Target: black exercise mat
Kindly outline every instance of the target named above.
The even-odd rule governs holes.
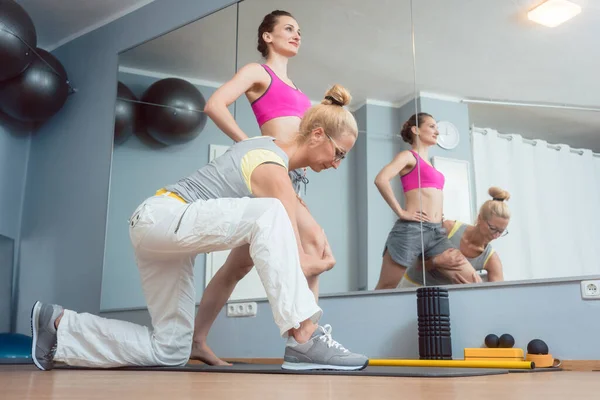
[[[512,373],[528,373],[549,372],[556,372],[563,371],[563,369],[559,367],[555,367],[551,368],[544,368],[524,369],[510,369],[509,372]]]
[[[0,365],[18,365],[29,364],[33,364],[33,360],[30,358],[0,358]]]
[[[371,366],[359,371],[333,371],[325,370],[293,371],[281,369],[281,365],[265,364],[235,364],[231,366],[210,366],[203,364],[187,364],[186,366],[176,367],[129,367],[115,368],[111,370],[142,371],[162,371],[185,372],[204,372],[237,373],[280,374],[325,375],[345,375],[368,376],[387,376],[410,377],[458,377],[492,375],[507,374],[509,370],[503,369],[463,368],[414,367],[403,367]],[[98,368],[73,367],[71,366],[58,365],[54,369],[94,370]]]

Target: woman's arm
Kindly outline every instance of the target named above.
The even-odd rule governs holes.
[[[322,257],[312,256],[305,253],[301,243],[296,217],[297,201],[296,193],[293,188],[286,169],[280,165],[271,163],[269,164],[262,164],[255,168],[252,174],[251,179],[252,192],[257,197],[266,197],[279,199],[286,210],[292,224],[297,244],[302,268],[306,276],[317,275],[328,270],[332,269],[335,264],[335,260],[327,243],[325,251]]]
[[[394,157],[394,159],[381,170],[376,177],[374,182],[383,198],[392,209],[398,216],[399,218],[408,219],[405,210],[402,209],[393,192],[390,181],[404,169],[414,157],[409,151],[403,151]]]
[[[233,140],[236,142],[249,138],[241,129],[228,109],[228,106],[234,102],[245,93],[265,81],[265,71],[258,63],[251,63],[241,68],[232,79],[227,82],[214,92],[205,105],[204,111],[219,128]]]
[[[495,251],[487,262],[484,268],[488,273],[488,282],[500,281],[504,281],[503,274],[503,269],[501,261],[499,257]]]

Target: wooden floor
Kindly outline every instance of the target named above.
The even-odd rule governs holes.
[[[456,378],[422,378],[346,376],[317,376],[183,372],[89,371],[65,370],[41,371],[29,366],[0,366],[0,399],[5,400],[41,399],[80,400],[86,399],[133,400],[223,399],[278,399],[342,399],[347,400],[388,399],[443,399],[530,400],[538,396],[545,400],[558,399],[598,398],[600,387],[600,372],[582,372],[566,371],[531,373],[516,373],[488,376]]]

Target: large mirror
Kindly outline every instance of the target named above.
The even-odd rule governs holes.
[[[600,59],[593,43],[599,32],[600,9],[589,1],[499,0],[449,2],[442,0],[422,0],[414,4],[415,57],[419,112],[424,113],[419,152],[427,164],[420,177],[424,210],[432,215],[443,214],[441,235],[423,231],[423,251],[430,256],[409,266],[400,284],[401,288],[473,282],[524,281],[574,278],[600,274],[599,222],[597,208],[600,203],[600,99],[597,95],[600,85],[596,77]],[[446,179],[442,190],[438,184],[440,175]],[[449,246],[454,249],[437,258]]]
[[[356,144],[339,166],[318,173],[310,169],[293,171],[291,176],[302,203],[299,229],[303,247],[317,254],[322,254],[324,238],[328,242],[336,261],[334,268],[319,276],[316,291],[320,294],[335,294],[374,289],[378,283],[386,238],[397,217],[374,184],[374,180],[381,169],[395,157],[401,146],[399,132],[403,121],[416,112],[412,47],[410,2],[379,0],[377,6],[357,0],[324,2],[313,0],[300,3],[288,0],[247,0],[239,3],[237,69],[252,63],[262,64],[274,92],[279,84],[285,89],[300,90],[314,104],[320,103],[331,86],[338,83],[350,91],[353,101],[346,107],[353,112],[359,127],[359,136]],[[290,40],[300,40],[300,47],[294,56],[283,62],[281,57],[264,56],[257,50],[257,28],[265,16],[275,10],[290,11],[298,25],[301,35]],[[297,129],[297,121],[288,125],[258,121],[252,109],[260,110],[262,99],[244,97],[238,100],[236,120],[241,129],[249,135],[273,134],[282,140]],[[242,283],[236,290],[243,297],[263,296],[261,286],[257,284],[246,286]],[[401,191],[400,181],[393,179],[388,183],[396,198]],[[259,282],[253,270],[248,277]]]
[[[307,252],[322,254],[327,246],[336,260],[334,268],[312,278],[311,287],[317,296],[389,289],[410,290],[422,286],[573,278],[600,274],[596,206],[600,200],[600,110],[594,73],[599,64],[589,38],[594,36],[600,12],[585,2],[575,2],[575,17],[553,28],[533,21],[543,13],[528,14],[543,1],[507,2],[492,0],[479,3],[424,0],[419,2],[378,0],[376,6],[356,0],[334,1],[244,0],[120,54],[114,140],[101,305],[103,311],[145,307],[145,301],[127,227],[132,212],[143,199],[212,161],[241,139],[271,136],[280,141],[294,140],[303,113],[309,106],[319,104],[335,83],[348,89],[353,99],[345,107],[353,113],[360,131],[355,146],[334,169],[290,171],[301,212],[300,239]],[[230,249],[196,256],[194,264],[197,302],[220,269],[233,259]],[[248,268],[227,300],[265,299],[266,295],[255,268]],[[245,92],[217,96],[247,69],[254,69],[255,83]],[[279,95],[294,98],[297,106],[286,109],[277,108]],[[276,52],[263,51],[258,40],[261,23],[263,44]],[[344,149],[334,142],[335,154]]]
[[[128,230],[129,218],[140,203],[163,187],[189,175],[222,154],[241,137],[275,136],[278,141],[292,140],[299,129],[300,117],[307,107],[321,103],[331,87],[337,83],[349,91],[353,99],[344,107],[353,113],[360,131],[353,149],[335,167],[319,171],[294,170],[289,176],[297,187],[298,203],[302,210],[301,242],[308,252],[322,254],[326,245],[330,249],[336,262],[334,267],[310,280],[315,295],[330,295],[375,289],[379,282],[386,240],[399,217],[374,183],[381,170],[394,160],[405,144],[399,134],[405,121],[417,112],[410,1],[378,0],[376,5],[358,0],[331,1],[245,0],[142,44],[119,55],[118,88],[101,306],[102,311],[143,308],[146,304]],[[196,256],[194,264],[196,303],[232,254],[229,249]],[[229,300],[264,299],[266,295],[255,269],[249,269],[230,295]],[[216,92],[251,65],[258,71],[258,83],[245,93],[227,96],[227,102]],[[401,180],[396,176],[387,180],[384,191],[403,206]],[[264,39],[276,53],[263,55],[258,47],[258,30],[264,20]],[[291,109],[279,109],[278,96],[291,96],[298,104]],[[292,17],[275,13],[276,20],[290,22],[270,28],[267,16],[277,10],[288,12]],[[343,148],[332,140],[334,155],[343,155]]]

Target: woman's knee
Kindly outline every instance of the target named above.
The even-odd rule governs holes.
[[[241,280],[251,271],[254,266],[253,264],[249,264],[251,265],[246,265],[236,266],[233,271],[232,274],[233,278],[237,281]]]
[[[249,253],[249,245],[247,244],[233,249],[228,256],[224,264],[219,271],[223,271],[223,274],[232,280],[237,282],[244,278],[249,273],[253,267],[254,263]]]
[[[159,366],[181,366],[187,363],[191,354],[192,344],[192,336],[189,334],[189,338],[172,344],[167,344],[155,343],[155,358]]]
[[[392,289],[396,288],[402,279],[407,269],[408,268],[394,261],[391,255],[387,249],[384,252],[380,274],[379,280],[375,290],[388,289]]]

